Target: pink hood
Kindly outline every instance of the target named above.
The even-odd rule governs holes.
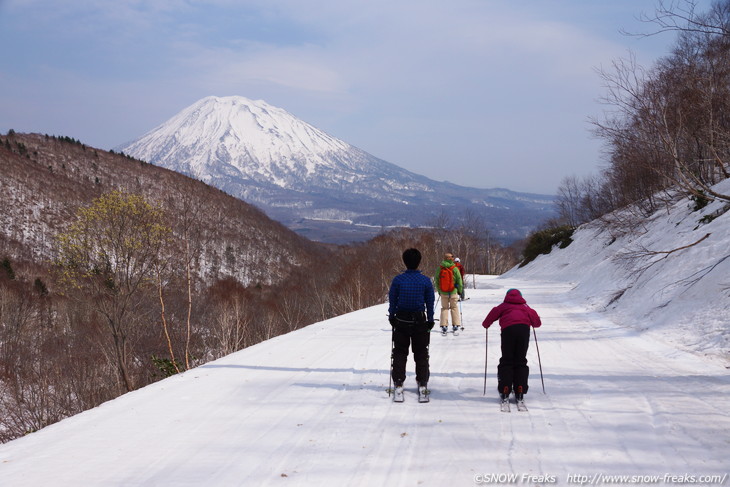
[[[515,304],[526,304],[525,300],[522,296],[520,291],[516,289],[511,289],[507,291],[504,299],[504,303]]]

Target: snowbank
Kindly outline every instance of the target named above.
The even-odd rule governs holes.
[[[602,312],[617,324],[635,329],[648,337],[669,342],[685,350],[703,354],[730,366],[730,262],[730,215],[724,203],[714,202],[695,212],[694,202],[685,198],[667,208],[658,211],[633,233],[617,236],[594,222],[580,227],[574,234],[574,242],[565,249],[554,249],[549,255],[542,255],[523,268],[510,270],[504,277],[572,282],[575,286],[571,293],[576,300],[584,300],[590,309]],[[715,189],[724,194],[730,193],[730,179],[717,185]]]

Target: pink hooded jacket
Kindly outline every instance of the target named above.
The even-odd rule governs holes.
[[[517,324],[526,324],[536,328],[541,326],[541,321],[537,312],[528,306],[520,291],[516,289],[510,289],[507,292],[503,303],[493,308],[484,320],[482,326],[487,328],[494,322],[499,319],[501,329]]]

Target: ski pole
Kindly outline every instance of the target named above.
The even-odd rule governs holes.
[[[535,329],[533,326],[533,332],[535,340],[535,344],[537,352],[541,378],[543,392],[545,395],[545,387],[542,368],[540,355],[538,343]]]
[[[483,395],[486,395],[487,374],[488,352],[488,328],[485,328],[485,363],[484,384],[484,391]]]
[[[392,373],[393,369],[394,353],[394,331],[392,331],[391,338],[392,338],[391,343],[391,360],[390,365],[389,378],[388,397],[390,397],[392,389]]]

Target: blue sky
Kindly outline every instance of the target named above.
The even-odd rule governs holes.
[[[239,95],[276,105],[328,133],[392,163],[431,178],[474,187],[502,187],[518,191],[553,194],[564,176],[596,174],[602,165],[601,142],[591,135],[588,119],[600,115],[605,108],[598,101],[605,90],[595,68],[610,67],[612,60],[628,57],[630,50],[645,67],[668,53],[675,40],[673,33],[641,38],[623,35],[619,31],[650,32],[653,27],[636,19],[655,10],[656,0],[539,0],[519,2],[504,0],[106,0],[0,0],[0,131],[37,132],[74,137],[91,146],[108,149],[138,137],[204,96]],[[699,0],[700,11],[707,10],[711,0]]]

